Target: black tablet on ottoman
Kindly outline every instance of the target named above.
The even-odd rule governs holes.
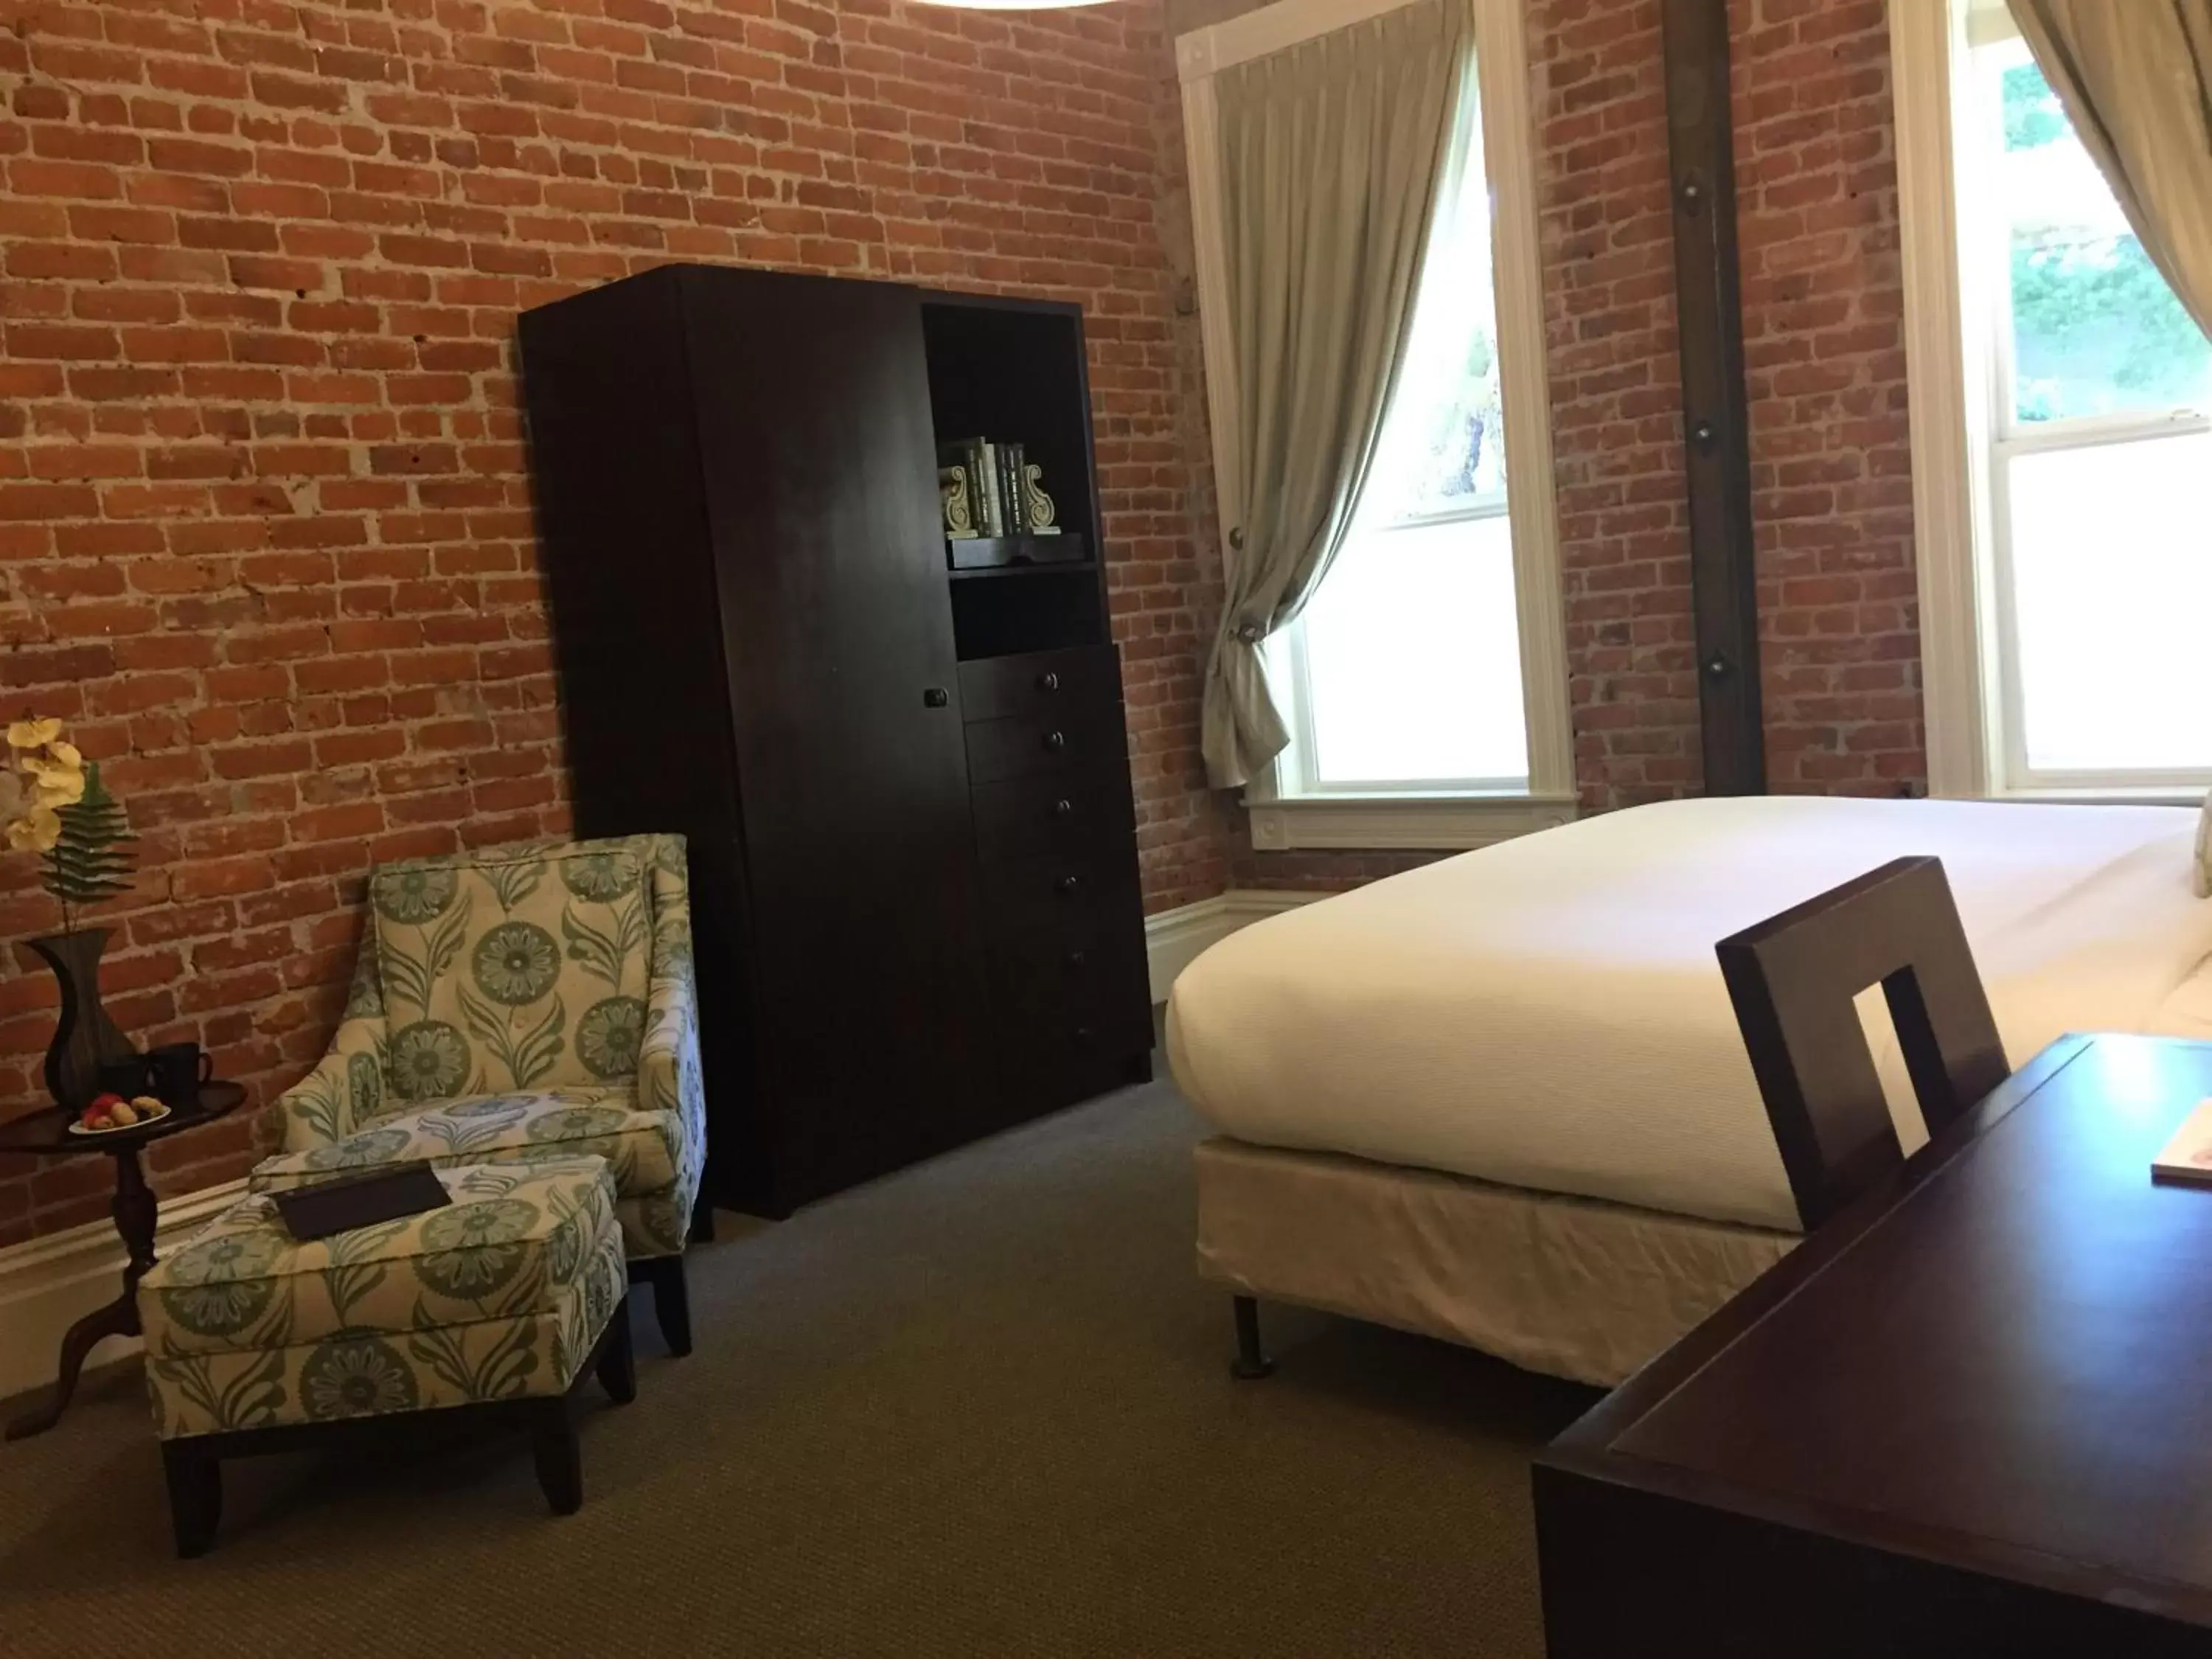
[[[277,1212],[295,1239],[304,1243],[448,1205],[451,1199],[429,1164],[417,1161],[278,1192],[272,1195]]]

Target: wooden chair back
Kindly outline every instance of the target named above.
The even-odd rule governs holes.
[[[1802,1223],[1808,1232],[1903,1161],[1903,1155],[1854,997],[1871,985],[1881,983],[1928,1130],[1932,1137],[2005,1079],[2011,1072],[1940,860],[1920,855],[1897,860],[1719,942],[1716,950]]]

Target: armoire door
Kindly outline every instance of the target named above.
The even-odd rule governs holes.
[[[957,1143],[990,1073],[975,1048],[980,970],[968,782],[918,295],[897,286],[756,271],[691,268],[683,274],[687,330],[738,765],[757,1042],[775,1135],[775,1205],[787,1207]]]
[[[684,329],[679,272],[665,269],[576,294],[523,314],[519,323],[533,484],[558,668],[574,830],[580,838],[675,831],[687,837],[703,1072],[709,1081],[707,1188],[712,1201],[733,1207],[751,1202],[769,1166],[762,1119],[749,1109],[757,1097],[741,870],[732,854],[740,824],[734,750]]]

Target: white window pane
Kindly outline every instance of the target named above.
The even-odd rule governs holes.
[[[1315,751],[1310,769],[1316,782],[1333,787],[1455,781],[1522,786],[1528,772],[1510,528],[1503,516],[1355,534],[1302,617]]]
[[[2014,42],[1984,53],[1984,72],[1995,78],[1996,118],[2003,130],[1996,178],[2008,261],[2014,416],[2023,422],[2190,406],[2212,409],[2212,345],[2188,316],[2132,233],[2113,195],[2024,46]]]
[[[2009,462],[2008,511],[2026,759],[2034,771],[2199,770],[2212,767],[2212,708],[2203,669],[2212,605],[2212,436],[2197,434],[2014,456]]]
[[[1497,501],[1506,488],[1504,441],[1498,361],[1491,219],[1477,97],[1470,78],[1442,187],[1438,218],[1429,240],[1407,349],[1360,514],[1378,524]]]

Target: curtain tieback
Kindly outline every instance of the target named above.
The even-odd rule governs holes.
[[[1235,630],[1234,637],[1239,641],[1249,646],[1259,644],[1265,635],[1265,630],[1260,623],[1248,621],[1239,624]]]

